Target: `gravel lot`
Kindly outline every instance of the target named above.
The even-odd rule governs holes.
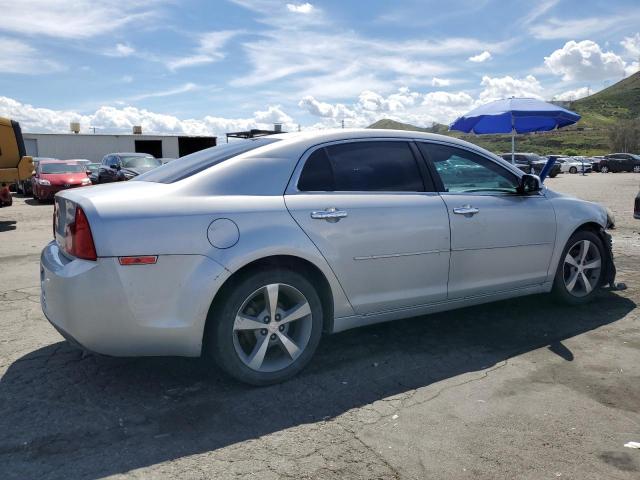
[[[591,306],[572,308],[558,306],[543,295],[370,327],[326,337],[311,365],[299,377],[283,385],[257,389],[231,382],[199,359],[163,358],[123,359],[84,355],[67,345],[42,316],[39,303],[38,266],[40,248],[50,240],[52,207],[15,197],[14,206],[0,211],[0,479],[94,478],[398,478],[495,479],[499,478],[640,479],[640,451],[622,447],[627,441],[640,441],[640,326],[636,304],[640,299],[640,222],[632,218],[632,202],[640,183],[640,174],[591,174],[585,177],[565,174],[548,181],[550,188],[606,204],[615,213],[618,226],[614,233],[618,280],[628,283],[628,291],[602,293]]]

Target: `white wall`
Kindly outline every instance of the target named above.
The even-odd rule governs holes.
[[[97,135],[75,134],[46,134],[22,133],[26,144],[30,144],[29,150],[34,149],[34,141],[37,146],[37,156],[61,159],[83,158],[96,162],[100,162],[103,156],[108,153],[119,152],[135,152],[135,140],[162,140],[162,157],[178,158],[178,137],[168,137],[144,135]]]

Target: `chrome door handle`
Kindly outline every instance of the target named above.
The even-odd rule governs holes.
[[[316,219],[324,219],[324,220],[336,222],[343,218],[347,217],[347,212],[343,210],[339,210],[335,208],[327,208],[329,209],[318,211],[311,211],[311,218]]]
[[[472,205],[465,205],[461,207],[457,207],[453,209],[454,214],[464,215],[469,217],[474,215],[478,213],[480,209],[470,206]]]

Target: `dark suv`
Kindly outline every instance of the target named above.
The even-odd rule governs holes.
[[[125,181],[162,165],[162,162],[151,155],[143,153],[111,153],[104,156],[99,167],[97,174],[97,183],[105,183],[117,181]]]
[[[604,156],[599,162],[593,164],[595,170],[603,173],[614,172],[633,172],[640,173],[640,155],[636,155],[628,153],[617,153]]]
[[[524,172],[539,175],[547,162],[547,158],[533,153],[515,153],[514,156],[515,162],[515,166]],[[552,178],[556,177],[561,171],[560,165],[555,164],[548,176]],[[510,163],[512,159],[512,153],[505,153],[500,156]]]

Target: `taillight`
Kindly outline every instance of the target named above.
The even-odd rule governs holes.
[[[65,231],[65,235],[64,250],[71,255],[78,258],[95,261],[97,256],[88,219],[81,207],[76,206],[74,221],[66,226]]]

